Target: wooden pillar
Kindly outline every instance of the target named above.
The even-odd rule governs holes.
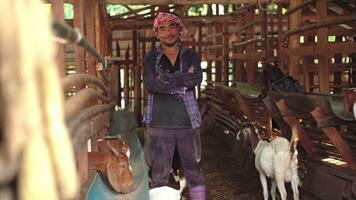
[[[277,35],[278,33],[277,40],[277,60],[281,63],[283,63],[280,67],[284,66],[284,63],[286,63],[286,60],[284,56],[283,55],[282,50],[284,47],[283,43],[284,45],[283,27],[283,19],[282,8],[282,4],[278,4],[277,17],[278,15],[277,26]]]
[[[136,119],[139,123],[141,120],[141,79],[141,65],[139,62],[139,55],[138,57],[139,51],[139,44],[138,42],[139,34],[137,30],[134,30],[132,33],[133,56],[133,62],[134,82],[134,111]]]
[[[56,61],[60,77],[61,77],[65,76],[66,72],[65,71],[65,52],[64,45],[62,44],[57,44],[56,55]],[[52,0],[50,1],[52,6],[53,18],[59,22],[63,24],[65,23],[64,18],[64,7],[63,9],[64,1],[62,0]]]
[[[95,47],[97,51],[97,52],[101,53],[102,51],[100,43],[100,34],[101,36],[100,29],[101,20],[100,17],[100,10],[98,2],[98,0],[94,0],[94,6],[93,4],[94,10],[94,19],[95,35]]]
[[[289,68],[288,70],[290,75],[294,77],[298,77],[298,70],[300,57],[298,56],[290,56],[289,61]],[[298,28],[300,24],[301,18],[301,10],[297,10],[289,16],[289,30],[292,30]],[[295,34],[289,37],[289,48],[295,48],[299,47],[299,35]],[[289,7],[292,8],[302,3],[302,0],[291,0],[290,3]]]
[[[99,51],[101,55],[109,55],[107,43],[108,39],[109,29],[108,30],[109,26],[108,20],[109,21],[107,12],[106,11],[106,5],[104,4],[99,4],[98,7],[99,30],[99,37],[100,51]]]
[[[247,82],[250,83],[254,82],[255,80],[255,66],[256,62],[255,58],[248,58],[246,62],[247,74]],[[250,26],[252,27],[248,27],[246,31],[246,40],[253,39],[255,35],[254,26]],[[247,14],[246,22],[253,22],[255,14],[254,9],[250,9]],[[248,53],[254,53],[255,51],[255,43],[253,42],[249,44],[247,44],[246,51]]]
[[[216,58],[215,63],[215,81],[218,82],[222,82],[222,71],[223,51],[222,46],[221,46],[223,43],[222,35],[216,35],[215,38],[215,44],[213,45],[221,45],[215,48],[215,54]],[[221,34],[223,31],[223,25],[220,23],[215,23],[215,34]]]
[[[263,62],[263,66],[264,66],[266,62],[270,62],[270,53],[273,52],[273,48],[271,52],[269,46],[268,29],[268,20],[267,9],[263,10],[261,10],[261,17],[266,21],[261,24],[261,36],[262,40],[263,38],[266,40],[262,41],[262,49],[266,50],[265,51],[265,60]],[[262,7],[267,7],[266,3],[262,3]]]
[[[319,63],[318,62],[319,76],[319,84],[320,92],[328,94],[329,92],[329,63],[328,61],[329,55],[325,54],[327,55],[322,55],[318,57]],[[317,47],[320,49],[327,49],[328,47],[328,32],[327,27],[323,28],[318,29],[317,34],[318,38]],[[316,5],[318,20],[321,21],[325,21],[327,18],[327,1],[317,1]]]
[[[315,80],[314,75],[315,77],[315,72],[311,71],[310,73],[308,68],[310,65],[314,65],[314,56],[305,56],[303,59],[303,65],[305,65],[306,70],[308,73],[307,72],[307,77],[303,77],[305,78],[305,83],[308,84],[304,87],[306,92],[314,92],[315,88]],[[315,35],[309,36],[310,35],[306,36],[305,41],[305,42],[307,46],[312,45],[310,46],[315,46]]]
[[[207,59],[207,69],[206,71],[207,75],[207,81],[212,81],[212,68],[213,68],[212,64],[212,60],[210,55],[212,55],[215,51],[214,49],[210,48],[208,47],[210,46],[207,46],[208,48],[206,52],[208,58]],[[207,29],[206,33],[212,33],[213,31],[213,26],[211,24],[207,24]],[[213,42],[213,38],[211,37],[207,37],[207,41],[213,43],[211,44],[215,44]],[[209,11],[212,12],[211,9],[209,10],[208,8],[208,14],[209,12]],[[210,8],[210,6],[208,7]],[[215,65],[216,67],[216,64]]]
[[[142,43],[142,58],[146,55],[146,40],[143,40]],[[146,92],[147,91],[143,90],[143,96],[142,101],[143,99],[143,105],[146,106],[146,100],[145,102],[146,98]],[[143,63],[143,59],[142,60],[142,62],[141,63],[144,68]]]
[[[234,75],[234,80],[239,81],[237,82],[242,82],[243,80],[243,61],[240,59],[236,59],[234,69],[235,70]],[[236,28],[241,28],[242,26],[243,15],[242,14],[238,14],[236,18],[237,22],[236,26],[238,27]],[[242,53],[242,47],[240,46],[238,47],[234,47],[234,53]],[[240,34],[236,35],[237,39],[236,40],[238,43],[242,42],[241,35],[242,34]]]
[[[198,41],[199,45],[198,48],[198,52],[200,63],[202,60],[202,46],[203,38],[202,25],[203,24],[199,23],[198,34]],[[198,98],[200,97],[201,93],[201,84],[199,84],[198,87]]]
[[[88,176],[88,152],[87,145],[83,145],[83,149],[81,149],[78,153],[77,157],[78,161],[78,167],[80,182],[82,184],[87,180]],[[73,21],[73,27],[79,30],[80,33],[84,33],[84,18],[83,14],[84,10],[84,2],[83,0],[73,1],[74,16]],[[83,48],[77,45],[75,45],[75,69],[76,73],[85,73],[85,53]],[[97,147],[96,143],[97,137],[93,136],[95,137],[90,138],[92,139],[92,148],[94,143],[94,150],[96,146]],[[80,91],[81,89],[85,88],[85,85],[76,85],[76,91]]]
[[[95,8],[96,0],[86,0],[86,12],[85,17],[86,25],[85,23],[86,33],[86,38],[91,45],[95,46]],[[96,64],[95,60],[93,56],[89,54],[87,54],[87,63],[88,73],[96,76],[96,69],[95,64]]]
[[[129,102],[129,73],[130,57],[130,48],[129,45],[126,51],[125,57],[124,72],[124,90],[123,88],[124,93],[125,107],[127,107]]]
[[[84,18],[83,14],[84,10],[84,0],[76,0],[78,1],[73,1],[74,15],[73,23],[74,27],[75,28],[79,30],[82,35],[84,32]],[[85,53],[83,48],[78,45],[75,45],[75,67],[76,73],[85,73]],[[81,86],[83,87],[78,88],[76,89],[81,89],[85,86]]]
[[[337,71],[333,73],[334,78],[333,82],[334,84],[333,93],[336,94],[341,94],[342,90],[341,86],[342,82],[342,73],[341,71]],[[335,64],[341,64],[342,62],[342,55],[340,52],[339,54],[335,54]],[[342,42],[342,36],[336,36],[336,42]]]
[[[229,22],[227,21],[226,20],[223,24],[223,64],[222,62],[223,70],[222,72],[223,76],[223,83],[228,86],[229,80]]]

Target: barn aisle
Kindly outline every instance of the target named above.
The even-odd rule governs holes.
[[[232,152],[222,140],[215,135],[210,133],[202,134],[202,159],[201,163],[206,177],[207,195],[207,200],[247,200],[245,199],[254,200],[262,199],[262,192],[260,188],[260,184],[256,176],[247,181],[242,180],[234,174],[234,163],[232,157]]]

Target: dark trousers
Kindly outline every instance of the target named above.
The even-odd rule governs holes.
[[[190,188],[206,184],[205,183],[204,176],[202,171],[196,158],[193,145],[193,129],[180,129],[158,128],[148,128],[148,132],[150,139],[150,155],[152,176],[151,187],[153,188],[168,185],[169,176],[172,168],[172,164],[173,154],[176,147],[177,149],[187,183],[187,187]]]

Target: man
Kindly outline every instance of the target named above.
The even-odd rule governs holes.
[[[174,14],[159,12],[155,19],[153,28],[160,43],[159,47],[152,50],[145,56],[144,63],[143,81],[145,88],[148,92],[147,103],[144,116],[144,121],[148,128],[148,132],[150,139],[150,159],[152,174],[151,188],[168,185],[169,176],[172,166],[172,159],[175,148],[177,150],[187,183],[191,200],[205,200],[205,182],[203,173],[199,165],[200,156],[198,152],[194,140],[201,122],[201,118],[198,107],[195,95],[195,86],[201,82],[202,78],[202,74],[199,57],[195,51],[183,46],[180,42],[180,37],[186,34],[186,30],[179,18]]]

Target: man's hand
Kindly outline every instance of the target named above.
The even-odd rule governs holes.
[[[194,73],[194,67],[192,66],[188,68],[188,72],[186,73]]]

